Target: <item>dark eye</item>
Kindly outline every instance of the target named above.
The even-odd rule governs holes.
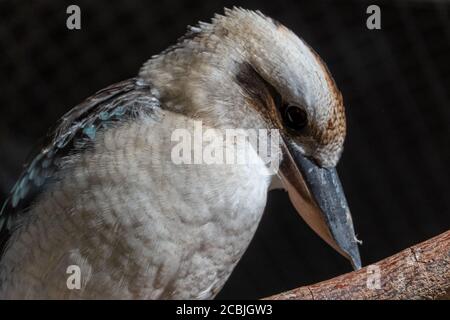
[[[297,106],[289,105],[285,107],[283,114],[283,119],[286,126],[293,130],[297,130],[295,131],[302,130],[307,124],[307,115],[305,111],[301,108]]]

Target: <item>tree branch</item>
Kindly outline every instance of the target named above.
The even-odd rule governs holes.
[[[374,300],[397,299],[450,299],[450,230],[438,236],[402,251],[375,264],[370,265],[360,270],[345,274],[326,281],[296,289],[266,298],[270,300],[293,300],[302,299],[311,300],[334,299],[363,299]]]

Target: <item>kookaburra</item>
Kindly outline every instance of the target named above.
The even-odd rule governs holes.
[[[145,63],[135,78],[118,83],[98,92],[64,115],[41,149],[32,157],[4,205],[0,217],[2,244],[0,262],[0,298],[23,298],[64,299],[68,298],[171,299],[212,299],[220,291],[252,239],[265,207],[268,190],[278,180],[287,191],[294,206],[307,223],[330,245],[350,260],[355,268],[360,268],[359,252],[350,213],[335,167],[342,152],[346,129],[343,99],[323,61],[305,42],[284,26],[258,12],[235,8],[214,17],[210,23],[199,23],[174,45]],[[173,133],[177,128],[193,132],[196,122],[201,121],[203,128],[215,134],[231,129],[277,130],[280,136],[279,147],[281,160],[272,176],[266,162],[261,159],[254,145],[250,145],[249,160],[242,163],[180,163],[173,159]],[[72,268],[78,268],[79,286],[71,287],[68,282]],[[230,144],[223,144],[223,149],[230,148]]]

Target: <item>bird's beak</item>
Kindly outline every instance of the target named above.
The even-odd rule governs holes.
[[[288,193],[293,205],[309,226],[323,239],[336,250],[349,260],[355,269],[361,269],[361,263],[357,240],[355,234],[351,216],[339,177],[335,168],[322,168],[302,155],[295,147],[293,142],[288,139],[284,139],[283,154],[283,160],[280,166],[280,177],[284,186]]]

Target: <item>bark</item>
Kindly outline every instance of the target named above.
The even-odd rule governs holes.
[[[337,299],[362,299],[375,300],[398,299],[450,299],[450,230],[438,236],[402,251],[377,263],[367,266],[363,269],[342,275],[323,282],[295,289],[266,298],[270,300],[293,300],[304,299],[308,300]]]

